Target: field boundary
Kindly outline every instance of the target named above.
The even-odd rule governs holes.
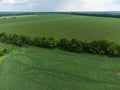
[[[69,39],[62,39],[56,40],[55,38],[51,37],[48,38],[46,37],[35,36],[33,37],[25,35],[14,34],[0,33],[0,42],[14,45],[21,47],[26,46],[35,46],[43,48],[47,48],[51,49],[56,48],[63,50],[70,51],[70,52],[83,53],[88,53],[102,55],[106,55],[114,57],[120,57],[120,43],[118,42],[114,42],[110,40],[99,40],[87,41],[83,41],[75,39],[67,40]]]

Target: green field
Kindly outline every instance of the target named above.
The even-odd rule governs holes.
[[[120,19],[112,18],[96,17],[84,16],[66,15],[55,14],[51,15],[47,14],[49,15],[33,15],[17,16],[15,17],[17,18],[12,18],[16,16],[12,16],[6,17],[1,17],[0,22],[0,32],[4,32],[13,33],[36,35],[46,36],[50,36],[58,38],[76,38],[81,40],[85,40],[102,39],[110,39],[116,41],[120,40]]]
[[[100,56],[85,54],[78,54],[66,52],[58,50],[37,49],[26,48],[23,48],[16,50],[8,55],[4,56],[3,60],[1,61],[0,68],[0,90],[120,90],[120,64],[120,58],[109,58],[104,56]]]
[[[1,44],[0,42],[0,49],[3,48],[7,48],[10,52],[11,53],[5,55],[5,56],[0,57],[0,90],[120,90],[120,58],[115,58],[104,56],[95,55],[82,53],[76,54],[78,53],[74,53],[58,50],[60,49],[45,49],[29,46],[31,47],[16,47],[11,45]],[[93,17],[87,16],[65,15],[55,14],[51,15],[47,14],[49,15],[32,15],[12,16],[0,17],[0,32],[12,33],[25,34],[32,35],[30,36],[39,35],[48,37],[51,36],[57,38],[69,38],[67,39],[76,38],[80,40],[110,39],[114,41],[119,41],[120,39],[120,19],[113,18]]]

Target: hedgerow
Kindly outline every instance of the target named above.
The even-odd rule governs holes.
[[[53,48],[57,48],[68,51],[72,52],[81,53],[89,53],[93,54],[106,55],[114,57],[115,56],[120,56],[120,44],[109,40],[100,40],[86,41],[82,41],[75,39],[67,40],[69,39],[62,39],[56,40],[55,38],[51,37],[47,38],[49,37],[42,37],[38,36],[32,37],[26,35],[12,34],[0,33],[0,42],[4,43],[11,44],[18,46],[35,46],[43,48],[48,48],[52,49]]]

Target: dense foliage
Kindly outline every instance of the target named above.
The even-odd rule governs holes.
[[[68,40],[69,39],[64,39],[56,40],[52,37],[46,38],[48,37],[42,37],[38,36],[32,37],[26,35],[12,34],[0,33],[0,41],[4,43],[11,44],[18,46],[35,46],[45,48],[57,48],[68,51],[73,52],[82,53],[86,53],[97,54],[101,55],[116,56],[120,56],[120,43],[116,43],[109,40],[100,40],[88,41],[90,42],[86,41],[82,41],[74,39]]]
[[[2,56],[6,54],[7,52],[8,54],[8,50],[4,48],[5,49],[0,49],[0,56]]]
[[[88,12],[84,13],[80,12],[82,13],[77,12],[72,12],[68,13],[66,12],[63,14],[76,15],[81,15],[86,16],[90,16],[103,17],[109,17],[116,18],[120,18],[120,13],[113,13],[101,12],[102,13],[98,12],[100,13],[95,12],[91,13],[93,12],[89,13],[91,12],[86,13]]]
[[[37,15],[48,14],[52,14],[50,15],[55,14],[65,14],[74,15],[78,15],[91,16],[105,17],[119,18],[120,18],[120,12],[1,12],[0,15],[0,17],[5,16],[14,16],[27,15]]]
[[[83,13],[80,14],[76,14],[79,15],[92,16],[105,17],[106,17],[119,18],[120,18],[120,14],[96,14],[98,13],[94,14],[95,13],[91,14],[87,13],[89,14],[85,13],[81,14]],[[75,15],[74,13],[73,15]]]

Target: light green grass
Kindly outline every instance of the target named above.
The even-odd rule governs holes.
[[[32,49],[26,48],[28,49],[20,49],[6,56],[3,60],[2,64],[0,64],[0,90],[120,90],[120,58],[111,58],[103,56],[99,56],[86,54],[81,54],[71,53],[63,51],[57,50],[35,49]]]
[[[49,15],[37,15],[25,16],[15,16],[18,18],[14,19],[10,17],[5,17],[8,19],[2,19],[2,17],[1,16],[0,23],[0,32],[16,33],[23,34],[37,35],[46,36],[52,36],[58,38],[76,38],[81,40],[85,40],[102,39],[111,39],[116,41],[120,40],[120,19],[112,18],[96,17],[84,16],[66,15],[57,15],[55,14],[51,15],[47,14]]]
[[[29,47],[31,48],[21,48],[10,45],[2,44],[0,42],[0,48],[6,48],[13,52],[0,58],[0,90],[120,90],[120,58],[111,58],[104,56],[100,56],[88,54],[79,54],[73,53],[57,50],[51,50]],[[64,15],[51,15],[47,14],[49,15],[44,15],[16,16],[15,20],[14,16],[5,17],[1,17],[0,20],[0,32],[14,33],[34,35],[48,36],[46,37],[52,36],[58,38],[76,38],[82,40],[106,39],[111,39],[115,41],[116,41],[120,40],[120,19],[111,18],[93,17],[86,16]]]

